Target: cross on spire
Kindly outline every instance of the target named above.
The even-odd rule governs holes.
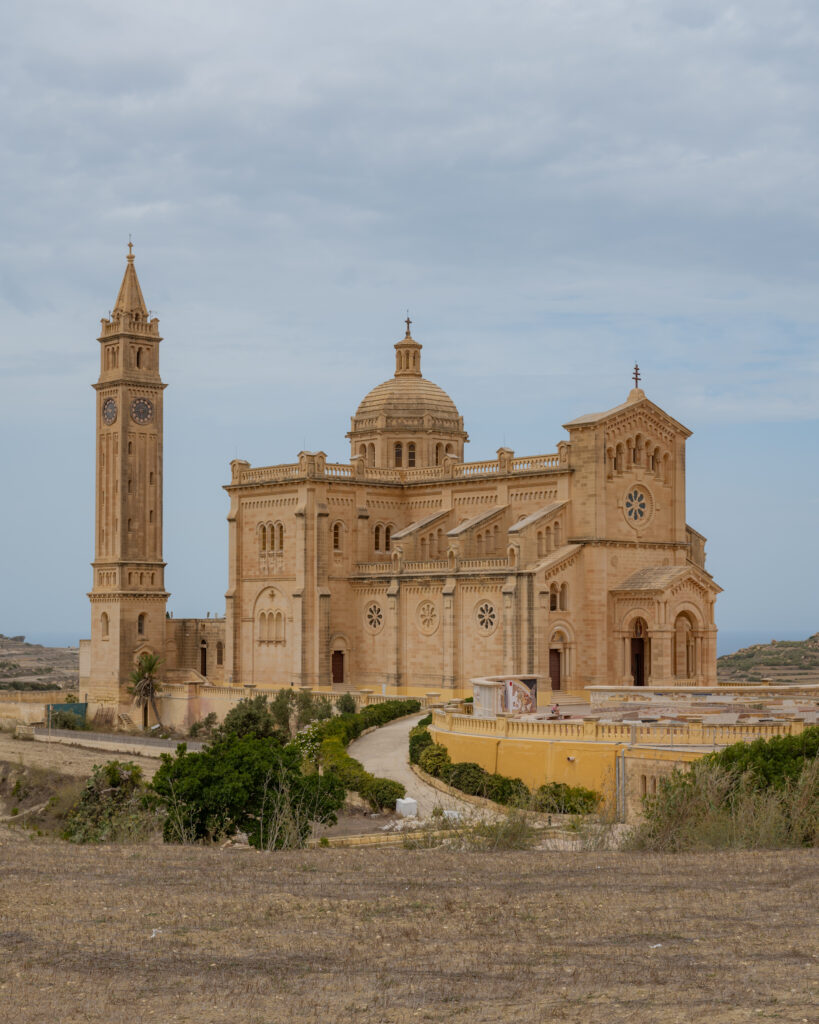
[[[632,375],[634,382],[635,389],[639,386],[639,381],[641,378],[641,376],[638,364],[635,362],[634,370]]]
[[[409,312],[407,311],[408,315],[405,321],[406,325],[406,337],[410,337],[410,326],[412,322],[409,316]]]
[[[134,258],[133,253],[133,244],[131,239],[131,235],[129,232],[129,240],[128,245],[129,253],[127,259],[132,262]]]

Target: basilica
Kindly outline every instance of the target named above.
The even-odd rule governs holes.
[[[91,631],[83,687],[93,705],[127,704],[124,684],[141,652],[160,654],[165,679],[233,687],[298,685],[443,691],[467,685],[472,676],[525,674],[556,691],[590,685],[713,684],[716,680],[715,599],[720,590],[705,568],[705,538],[685,522],[685,443],[691,432],[650,400],[635,380],[623,403],[564,423],[566,435],[551,453],[521,456],[502,446],[490,460],[465,461],[467,430],[452,398],[422,375],[422,346],[411,334],[411,320],[394,348],[394,374],[367,393],[350,419],[350,462],[330,463],[323,452],[300,452],[292,463],[257,467],[237,458],[230,464],[228,527],[229,564],[224,619],[174,619],[167,616],[162,543],[163,394],[158,321],[149,317],[130,252],[114,310],[100,325],[100,374],[96,388],[96,519]]]

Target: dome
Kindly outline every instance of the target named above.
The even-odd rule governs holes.
[[[429,415],[436,419],[451,419],[458,422],[460,415],[452,399],[437,385],[422,377],[400,377],[396,376],[380,384],[369,392],[359,405],[355,415],[356,419],[368,419],[385,415],[389,421],[413,420]]]

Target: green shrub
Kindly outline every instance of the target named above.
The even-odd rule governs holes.
[[[360,763],[349,755],[338,737],[330,737],[323,741],[321,747],[321,761],[326,773],[333,773],[346,790],[357,792],[368,801],[374,810],[393,808],[396,800],[406,794],[405,787],[400,783],[374,776],[366,771]]]
[[[228,712],[216,735],[219,742],[230,737],[249,737],[261,739],[284,735],[289,739],[289,725],[286,730],[282,727],[281,716],[273,713],[280,694],[269,704],[266,695],[260,694],[251,698],[244,698]],[[288,691],[280,691],[289,697]]]
[[[84,720],[78,715],[72,712],[64,710],[51,711],[50,718],[50,722],[51,728],[57,729],[78,730],[84,730],[88,728]]]
[[[486,781],[486,797],[499,804],[520,807],[527,806],[531,795],[527,786],[519,778],[511,778],[494,773],[488,775]]]
[[[423,750],[420,756],[419,765],[422,770],[435,777],[444,779],[448,769],[451,764],[451,758],[446,748],[439,744],[432,743]]]
[[[737,778],[746,772],[750,772],[754,783],[759,789],[784,786],[786,782],[798,778],[807,759],[813,759],[819,756],[819,726],[807,727],[800,735],[775,737],[769,740],[758,739],[750,743],[740,742],[727,747],[719,752],[709,755],[704,759],[705,763],[724,768],[737,773]]]
[[[487,789],[488,772],[476,763],[466,762],[458,762],[451,765],[447,773],[447,780],[448,784],[465,793],[476,796],[485,797]]]
[[[351,693],[344,693],[336,699],[336,708],[339,714],[355,714],[357,709],[355,699]]]
[[[360,793],[374,808],[395,810],[396,801],[406,795],[406,790],[403,784],[390,779],[370,776]]]
[[[299,751],[268,738],[232,734],[220,739],[199,753],[187,751],[185,744],[180,744],[175,755],[162,754],[162,764],[151,784],[166,808],[163,835],[167,842],[211,841],[241,831],[247,834],[249,842],[259,850],[303,847],[313,823],[333,824],[344,797],[344,788],[334,774],[302,774]]]
[[[433,743],[432,737],[423,721],[409,731],[409,759],[411,763],[418,764],[420,756],[423,750]]]
[[[597,808],[601,799],[601,794],[584,787],[573,787],[563,783],[552,782],[539,787],[532,795],[532,805],[535,810],[546,813],[575,814],[592,814]]]

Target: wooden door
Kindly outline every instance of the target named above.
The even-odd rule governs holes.
[[[344,684],[344,652],[340,651],[333,651],[331,661],[332,684]]]
[[[561,679],[561,654],[560,650],[550,649],[549,654],[549,671],[551,686],[552,691],[560,691]]]

